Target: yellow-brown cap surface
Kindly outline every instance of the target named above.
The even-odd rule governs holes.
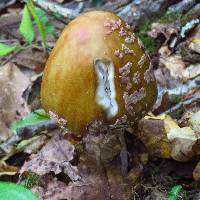
[[[107,123],[113,123],[119,118],[126,114],[131,121],[142,117],[152,106],[156,98],[157,94],[156,82],[151,67],[149,58],[140,40],[134,34],[126,23],[117,16],[111,13],[102,11],[92,11],[81,15],[69,23],[65,28],[52,51],[45,67],[41,91],[41,96],[42,104],[45,110],[54,112],[60,117],[66,119],[68,128],[75,133],[80,134],[87,126],[90,123],[96,119],[101,118]]]

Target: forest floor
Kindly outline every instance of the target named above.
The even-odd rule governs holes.
[[[53,0],[49,1],[33,0],[33,10],[30,9],[30,1],[4,0],[0,2],[0,123],[0,181],[7,181],[21,184],[35,192],[44,200],[72,199],[79,200],[107,199],[120,200],[132,199],[145,200],[187,199],[200,200],[200,164],[199,160],[200,150],[200,18],[200,2],[196,0],[104,0]],[[137,129],[132,132],[128,129],[125,134],[130,160],[129,173],[127,177],[123,178],[120,173],[119,155],[114,147],[118,145],[115,139],[106,143],[114,145],[105,153],[109,156],[116,153],[116,158],[109,166],[99,166],[87,155],[91,154],[95,155],[104,150],[98,148],[104,139],[91,135],[78,142],[74,139],[69,141],[65,139],[57,125],[52,122],[42,109],[40,98],[40,90],[44,66],[48,57],[64,27],[73,19],[82,13],[91,10],[102,10],[114,12],[127,22],[142,41],[150,55],[156,80],[158,85],[158,97],[152,111],[140,121]],[[27,18],[26,8],[28,8],[32,17]],[[80,177],[85,177],[84,182],[79,181]],[[26,22],[22,23],[24,17]],[[67,155],[62,154],[64,150]]]

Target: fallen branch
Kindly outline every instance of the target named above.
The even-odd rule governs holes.
[[[165,94],[167,95],[168,103],[169,105],[174,104],[173,100],[172,100],[174,95],[177,96],[184,96],[194,89],[200,86],[200,77],[196,77],[196,78],[192,80],[188,80],[186,83],[181,84],[174,88],[170,89],[166,88],[158,87],[158,97],[156,102],[154,106],[153,113],[156,114],[166,113],[171,112],[169,107],[163,109],[166,109],[164,110],[162,109],[163,101],[165,101]],[[177,110],[176,106],[178,107],[180,105],[175,105],[173,108],[173,109]],[[169,110],[166,110],[167,109]]]
[[[176,0],[151,0],[147,1],[138,1],[133,1],[122,8],[120,10],[118,13],[118,16],[122,17],[127,23],[133,27],[137,27],[142,25],[145,21],[145,20],[150,19],[156,16],[159,16],[168,9],[168,7],[172,5],[178,1]]]
[[[80,2],[77,7],[77,8],[73,10],[73,9],[66,8],[59,5],[55,3],[47,1],[48,0],[33,0],[33,1],[35,4],[43,9],[48,12],[55,13],[61,15],[61,16],[71,20],[72,19],[73,19],[78,16],[83,9],[83,4],[84,6],[83,2]]]

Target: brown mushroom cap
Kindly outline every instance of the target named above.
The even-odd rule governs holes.
[[[68,127],[70,130],[78,134],[86,128],[88,124],[99,118],[109,124],[115,123],[115,121],[125,115],[133,122],[139,119],[150,110],[157,96],[157,91],[156,82],[152,71],[149,57],[145,51],[141,42],[134,34],[126,23],[114,14],[102,11],[92,11],[81,15],[69,23],[65,28],[52,51],[45,67],[41,91],[41,96],[42,104],[45,110],[54,112],[60,117],[66,119]]]

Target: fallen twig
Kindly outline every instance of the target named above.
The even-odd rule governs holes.
[[[176,95],[183,95],[187,94],[187,93],[200,85],[199,82],[200,84],[199,80],[200,82],[200,78],[199,76],[193,79],[194,80],[189,80],[183,84],[181,84],[175,88],[171,89],[166,89],[166,92],[168,92],[169,96]]]
[[[34,3],[40,7],[48,12],[55,13],[61,15],[61,16],[71,20],[72,19],[73,19],[79,15],[83,8],[83,2],[80,2],[77,7],[77,8],[73,10],[73,9],[66,8],[59,5],[55,3],[47,1],[48,0],[33,0]]]
[[[176,105],[172,107],[161,114],[165,114],[176,111],[179,109],[180,109],[185,106],[189,105],[195,102],[200,102],[200,94],[199,94],[195,96],[194,96],[191,98],[184,101],[180,102]]]
[[[161,114],[161,112],[167,113],[170,109],[166,108],[164,108],[169,110],[164,111],[162,108],[160,111],[160,107],[162,106],[163,99],[165,99],[165,93],[167,96],[167,100],[168,98],[169,103],[174,103],[173,100],[172,101],[174,95],[177,96],[184,96],[191,91],[200,85],[200,77],[196,77],[195,79],[191,80],[189,80],[185,83],[181,84],[174,88],[169,89],[167,88],[163,88],[158,86],[158,97],[153,109],[156,114]],[[176,108],[176,105],[175,106]]]
[[[12,5],[17,1],[15,0],[4,0],[0,1],[0,11]]]
[[[12,136],[1,144],[0,145],[0,157],[2,157],[6,155],[6,154],[10,154],[10,153],[17,144],[21,141],[25,139],[26,139],[30,138],[43,131],[47,130],[51,130],[57,128],[57,122],[54,120],[50,120],[43,122],[36,125],[32,125],[22,128],[17,129],[17,133],[16,134]]]

